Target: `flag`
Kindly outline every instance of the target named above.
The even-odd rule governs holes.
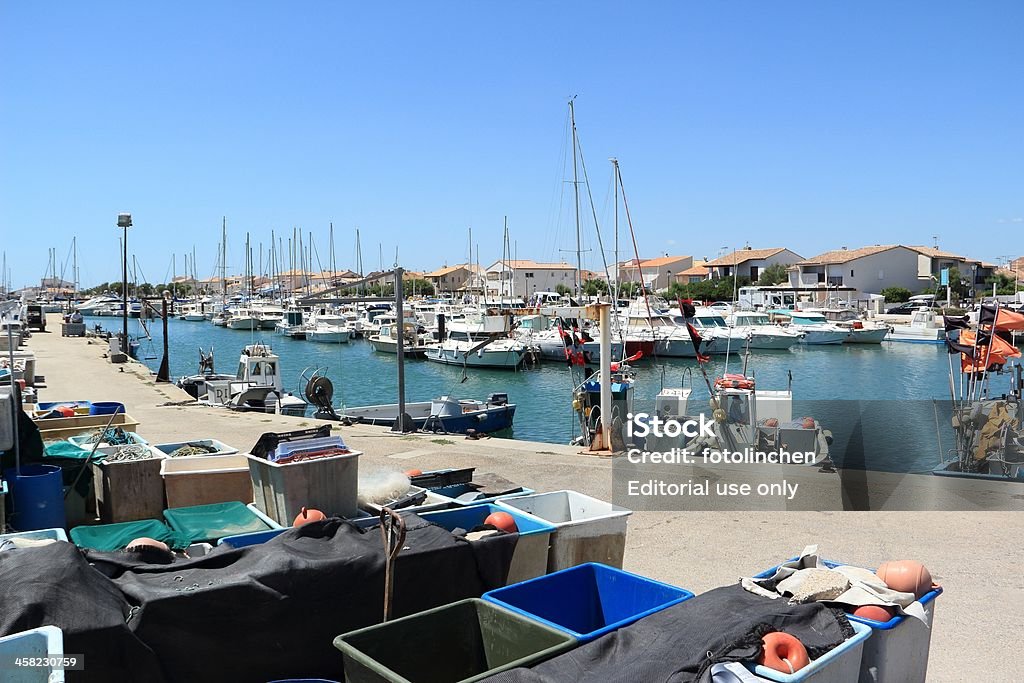
[[[979,325],[983,325],[990,326],[995,321],[998,309],[997,305],[989,304],[982,304],[979,314]]]
[[[1019,312],[1015,312],[1007,308],[999,308],[997,315],[995,317],[995,329],[998,331],[1024,331],[1024,313]]]
[[[678,305],[681,313],[684,318],[693,318],[696,313],[695,307],[692,302],[692,300],[688,300],[678,299]]]
[[[1019,349],[997,336],[985,333],[977,335],[972,331],[966,330],[960,333],[960,343],[975,346],[973,358],[964,353],[961,357],[961,366],[963,372],[985,371],[1004,364],[1011,358],[1018,358],[1022,355]]]
[[[951,354],[960,353],[969,358],[973,358],[975,350],[973,346],[965,345],[959,342],[959,340],[951,338],[947,332],[945,340],[948,352]]]
[[[943,316],[944,326],[947,333],[956,329],[969,329],[970,324],[966,316],[960,317]]]
[[[699,363],[704,363],[710,361],[710,356],[700,352],[700,347],[703,341],[700,335],[696,329],[692,324],[688,323],[686,325],[696,356]]]

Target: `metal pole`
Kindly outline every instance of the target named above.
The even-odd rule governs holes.
[[[404,321],[403,298],[403,276],[404,270],[396,267],[394,271],[395,281],[395,296],[397,331],[397,346],[398,414],[391,431],[404,432],[411,429],[411,425],[405,425],[405,388],[404,365]]]
[[[123,311],[122,345],[121,352],[127,355],[129,351],[128,334],[128,306],[127,283],[127,224],[124,228],[123,249],[123,268],[122,289]]]
[[[8,327],[9,357],[9,376],[11,389],[13,436],[15,459],[15,469],[17,477],[21,477],[20,444],[19,426],[20,414],[20,410],[18,404],[19,390],[15,381],[14,350],[12,316],[13,306],[7,312]]]
[[[605,444],[608,449],[612,449],[611,431],[612,427],[611,415],[612,407],[611,376],[611,333],[610,314],[611,304],[599,304],[600,346],[600,393],[601,425]]]
[[[169,354],[168,350],[169,346],[168,341],[168,301],[166,296],[162,300],[162,307],[163,357],[156,380],[159,382],[169,382]]]

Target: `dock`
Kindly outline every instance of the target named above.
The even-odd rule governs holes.
[[[637,511],[630,518],[624,569],[699,592],[733,583],[798,554],[807,545],[817,544],[824,557],[869,568],[884,560],[912,558],[923,562],[946,591],[938,602],[930,656],[928,681],[1018,680],[1020,659],[1012,655],[1020,614],[1024,612],[1024,586],[1020,574],[1024,553],[1014,533],[1023,517],[1017,512],[797,511]],[[90,399],[119,401],[140,424],[139,433],[152,443],[179,441],[183,438],[213,438],[246,452],[264,432],[309,428],[323,423],[310,419],[258,413],[239,413],[200,405],[174,384],[156,383],[154,374],[142,363],[113,364],[105,357],[109,348],[104,340],[68,337],[53,332],[34,334],[27,345],[37,356],[37,374],[46,376],[40,399],[47,401]],[[499,438],[468,439],[460,435],[419,434],[401,435],[370,426],[334,426],[349,446],[362,451],[360,471],[474,467],[540,491],[571,489],[608,501],[613,499],[613,459],[581,454],[579,447]],[[1023,503],[1024,485],[966,481],[958,491],[960,509],[992,507],[994,497]],[[937,496],[936,477],[923,476],[908,489],[916,496]],[[825,486],[820,495],[834,502],[837,489]],[[59,317],[51,314],[48,329],[59,330]]]

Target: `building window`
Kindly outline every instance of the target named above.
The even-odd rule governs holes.
[[[817,275],[817,282],[820,283],[824,283],[826,279],[825,274],[824,272],[818,272]]]
[[[828,286],[843,286],[843,276],[829,276],[828,279]]]
[[[534,278],[534,273],[532,272],[526,272],[525,275],[526,278]]]
[[[850,277],[853,278],[854,276],[854,271],[852,268],[850,272]]]

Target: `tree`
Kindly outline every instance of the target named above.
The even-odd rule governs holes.
[[[633,282],[624,282],[619,285],[619,294],[624,297],[631,298],[639,294],[642,288],[639,283]]]
[[[433,284],[428,280],[417,278],[403,279],[403,294],[407,296],[414,294],[431,296],[434,292]]]
[[[758,285],[765,286],[772,286],[788,281],[788,275],[786,266],[780,263],[776,263],[768,266],[762,272],[758,280]]]
[[[981,292],[982,295],[991,292],[993,283],[996,285],[996,294],[1009,295],[1015,294],[1015,282],[1012,276],[1002,273],[998,273],[986,279],[985,283],[987,287],[985,292]]]
[[[912,294],[911,290],[901,287],[888,287],[881,290],[880,294],[882,295],[887,303],[900,303],[908,301]]]
[[[596,279],[588,279],[583,284],[583,293],[588,296],[594,296],[603,295],[608,293],[608,285],[604,280]]]
[[[968,296],[971,288],[969,278],[964,278],[958,268],[954,267],[948,269],[948,281],[950,289],[954,299],[962,299]]]

